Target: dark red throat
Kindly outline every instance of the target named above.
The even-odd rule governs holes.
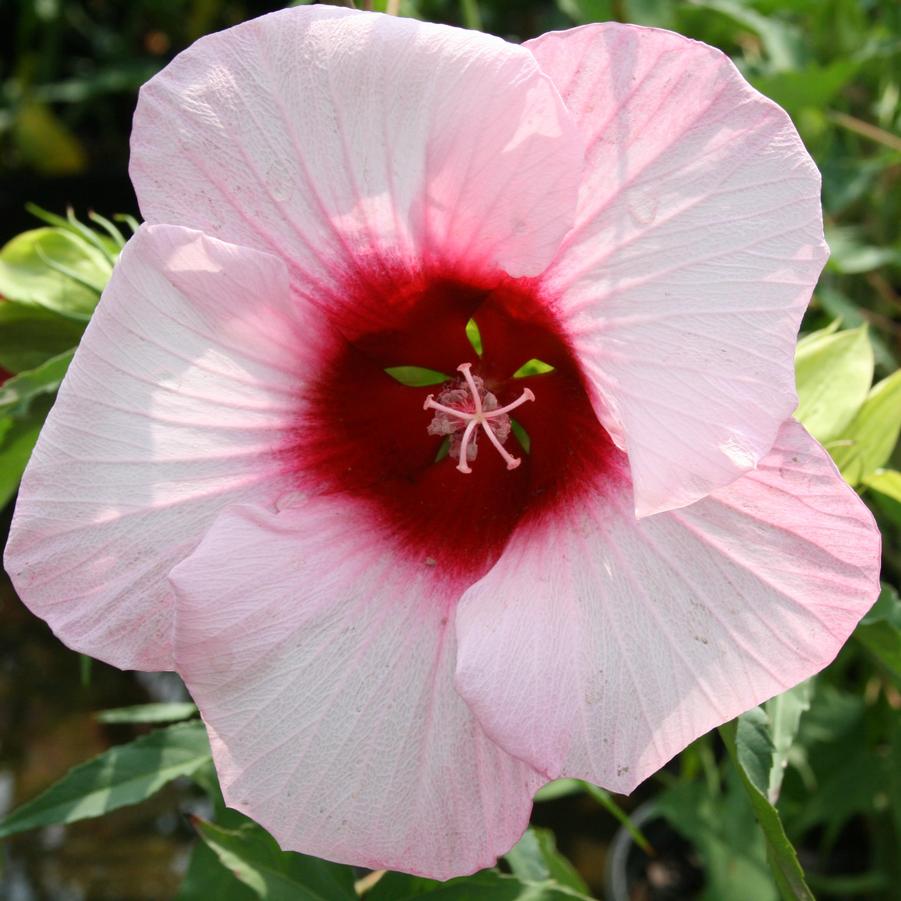
[[[314,389],[310,407],[296,427],[295,468],[304,491],[347,493],[369,507],[374,528],[390,533],[412,562],[432,567],[443,577],[472,582],[494,564],[516,525],[527,518],[552,516],[561,505],[573,503],[592,490],[599,477],[621,479],[622,458],[591,409],[582,372],[551,303],[535,281],[457,276],[446,271],[402,276],[373,273],[347,291],[340,311],[330,314],[336,346]],[[457,366],[468,361],[501,406],[514,401],[528,386],[537,398],[512,414],[530,436],[529,454],[511,435],[506,447],[523,461],[517,470],[508,470],[501,456],[483,438],[470,475],[459,472],[454,459],[435,460],[443,439],[426,432],[433,413],[422,409],[426,395],[440,393],[442,386],[415,388],[398,383],[385,369],[400,366],[424,367],[458,377]],[[532,358],[554,367],[552,372],[520,379],[512,375]],[[470,318],[475,320],[481,335],[482,355],[477,354],[465,331]]]

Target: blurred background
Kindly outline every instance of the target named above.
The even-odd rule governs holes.
[[[823,174],[823,198],[831,256],[803,328],[808,332],[840,319],[843,330],[867,324],[877,381],[896,371],[901,350],[901,238],[901,4],[894,0],[443,0],[401,0],[399,13],[488,31],[514,41],[592,21],[616,20],[672,29],[722,48],[756,87],[788,110]],[[18,233],[42,225],[25,207],[30,201],[55,214],[139,214],[127,174],[129,130],[138,87],[199,36],[285,5],[244,0],[0,0],[0,246]],[[824,898],[901,898],[901,726],[901,631],[853,640],[816,685],[787,769],[779,808],[816,894]],[[616,855],[630,867],[628,898],[643,899],[709,898],[766,901],[776,897],[747,802],[723,766],[717,737],[707,735],[628,799],[607,797],[567,784],[536,806],[535,823],[553,830],[559,847],[598,896],[615,897],[609,870]],[[126,675],[68,652],[17,602],[7,581],[0,582],[0,814],[38,793],[74,765],[146,728],[98,722],[93,713],[104,708],[182,697],[177,679]],[[200,794],[190,783],[174,782],[148,802],[99,819],[26,833],[3,845],[0,897],[7,899],[162,899],[176,896],[195,839],[184,812],[204,807]],[[886,537],[885,579],[901,583],[901,501],[873,489],[866,494]],[[658,853],[652,857],[630,854],[614,803],[634,815]],[[0,534],[8,527],[11,505],[5,506]]]

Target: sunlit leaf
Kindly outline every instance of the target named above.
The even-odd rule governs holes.
[[[527,361],[514,372],[513,378],[523,378],[538,375],[546,374],[554,371],[554,367],[536,358],[533,358]]]
[[[123,806],[137,803],[151,796],[170,781],[180,776],[189,776],[211,759],[209,745],[203,723],[194,721],[157,730],[128,744],[116,746],[71,770],[61,779],[37,797],[21,806],[0,822],[0,837],[51,824],[66,823],[98,816]]]
[[[475,319],[470,319],[467,323],[465,330],[467,338],[477,355],[481,356],[483,352],[483,345],[480,331]]]
[[[897,370],[890,376],[875,385],[855,417],[843,431],[826,445],[843,476],[854,486],[883,466],[888,461],[897,442],[901,428],[901,370]]]
[[[769,774],[766,795],[771,804],[775,804],[778,799],[789,755],[799,729],[802,714],[809,710],[813,689],[813,680],[807,680],[768,701],[764,706],[769,723],[773,748],[772,763]]]
[[[388,367],[384,371],[395,380],[408,387],[423,387],[437,385],[449,381],[451,377],[440,372],[423,367],[411,366]]]
[[[101,722],[109,724],[136,723],[155,723],[174,722],[192,717],[197,715],[197,708],[193,703],[185,702],[170,702],[166,703],[151,703],[111,709],[101,711],[96,714],[96,719]]]
[[[837,436],[851,421],[866,399],[873,378],[874,360],[866,325],[853,329],[809,336],[798,347],[795,364],[799,404],[794,416],[822,443]]]
[[[552,781],[548,783],[538,790],[534,797],[535,804],[550,801],[584,792],[584,784],[581,780],[570,778],[565,778]]]
[[[202,841],[197,841],[193,847],[186,872],[174,901],[253,901],[259,896],[233,874],[220,860],[213,850]]]
[[[879,492],[900,503],[901,503],[901,473],[895,470],[885,469],[878,469],[866,477],[862,480],[866,487]]]
[[[584,894],[588,894],[588,887],[571,863],[557,850],[554,835],[550,830],[530,827],[515,846],[504,856],[513,874],[524,881],[543,882],[549,880]]]
[[[63,315],[86,321],[94,308],[111,272],[111,266],[96,250],[73,234],[58,228],[46,227],[23,232],[12,239],[0,251],[0,295],[12,300],[46,307]]]
[[[235,830],[230,830],[196,818],[194,823],[201,838],[227,868],[259,897],[273,901],[356,901],[353,870],[349,867],[291,852],[283,852],[272,837],[261,828],[251,825]]]
[[[814,901],[814,897],[806,883],[804,873],[798,860],[797,853],[786,835],[779,813],[766,797],[773,765],[773,747],[766,714],[761,708],[757,707],[719,728],[732,761],[738,772],[766,841],[768,862],[782,898],[798,901]]]

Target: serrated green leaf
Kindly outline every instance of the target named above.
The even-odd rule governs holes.
[[[349,867],[292,852],[283,852],[272,837],[258,826],[248,825],[236,830],[229,830],[197,818],[194,823],[201,838],[227,868],[258,897],[270,901],[356,901],[353,870]]]
[[[100,722],[111,724],[136,723],[155,723],[174,722],[192,717],[197,715],[197,708],[193,703],[185,702],[170,702],[166,703],[151,703],[127,707],[110,709],[98,712],[95,718]]]
[[[440,372],[423,367],[411,366],[388,367],[384,371],[392,378],[404,385],[410,387],[424,387],[436,385],[449,381],[452,377]]]
[[[799,403],[794,416],[820,441],[826,442],[835,437],[850,423],[866,399],[872,382],[874,365],[873,352],[865,325],[858,328],[808,337],[797,349],[795,365]]]
[[[188,776],[209,761],[211,755],[205,730],[201,722],[195,721],[157,730],[128,744],[116,746],[71,770],[61,779],[37,797],[21,806],[0,822],[0,838],[46,825],[71,822],[99,816],[120,807],[137,803],[151,796],[166,784],[179,776]]]
[[[33,369],[24,371],[6,381],[0,388],[0,417],[10,417],[14,420],[28,418],[33,402],[37,399],[56,392],[75,353],[74,349],[70,349],[42,363]]]
[[[881,467],[888,461],[897,442],[901,428],[901,370],[896,370],[892,375],[875,385],[855,417],[840,434],[826,445],[843,476],[853,485],[857,485]]]
[[[0,295],[15,301],[46,307],[68,317],[86,322],[110,276],[111,267],[99,252],[73,233],[56,227],[47,227],[27,231],[16,236],[0,250]]]
[[[766,795],[771,804],[775,804],[778,799],[790,752],[798,732],[802,714],[809,710],[813,689],[813,680],[809,679],[766,702],[764,707],[769,723],[773,749],[771,770],[770,768]]]
[[[737,770],[765,839],[767,848],[767,858],[781,897],[787,901],[814,901],[814,897],[806,883],[795,849],[787,837],[779,813],[766,796],[773,763],[773,748],[766,715],[761,708],[757,707],[719,728],[720,732],[734,766]]]

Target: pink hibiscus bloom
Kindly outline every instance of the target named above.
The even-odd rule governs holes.
[[[80,348],[24,479],[5,562],[24,600],[70,646],[124,668],[177,669],[202,709],[227,802],[263,823],[285,847],[349,863],[448,877],[490,865],[526,828],[534,791],[549,778],[572,775],[627,793],[701,733],[807,677],[829,663],[877,594],[879,539],[871,516],[814,440],[789,416],[794,408],[793,348],[800,319],[825,258],[817,172],[785,113],[749,87],[722,53],[668,32],[617,25],[588,26],[515,46],[479,33],[327,7],[280,12],[200,40],[143,88],[135,119],[131,172],[147,223],[127,246]],[[444,385],[410,388],[385,372],[395,366],[426,367],[449,375]],[[530,358],[554,368],[542,376],[512,378]],[[466,337],[470,319],[481,330],[481,355]]]

